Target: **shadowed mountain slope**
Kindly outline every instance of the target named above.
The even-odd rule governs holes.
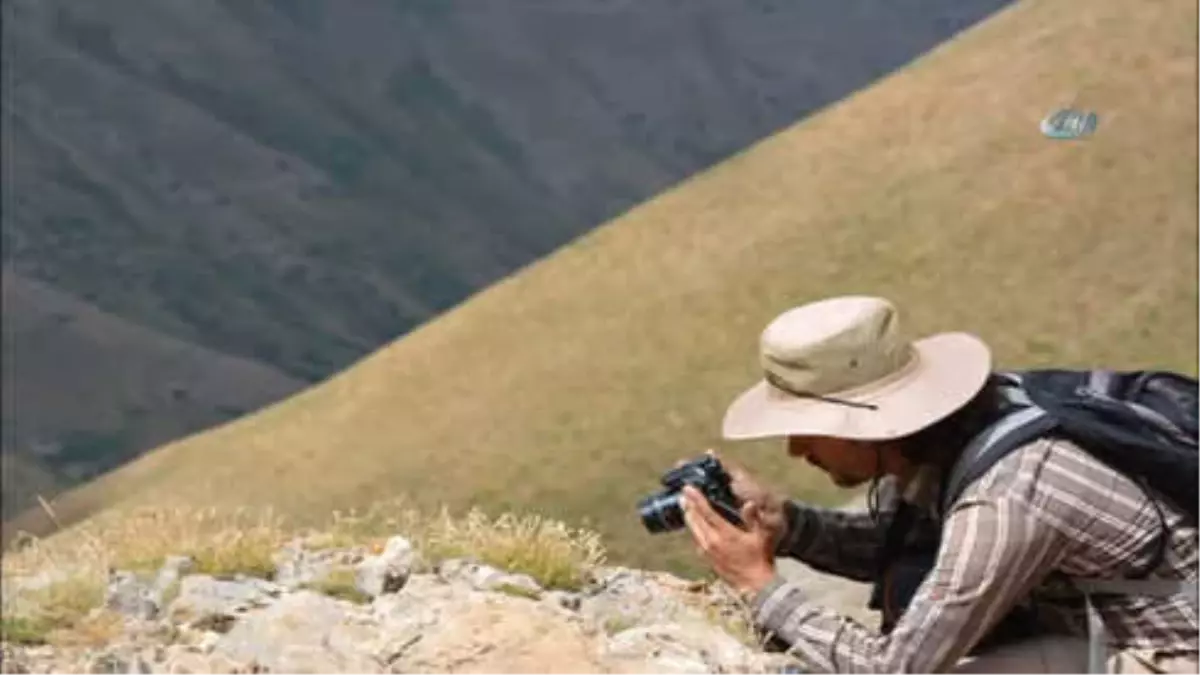
[[[50,499],[59,488],[88,479],[180,434],[213,427],[298,391],[305,384],[262,364],[212,352],[117,318],[43,284],[5,270],[2,281],[4,316],[2,333],[4,353],[2,413],[4,471],[2,508],[6,516],[34,503],[35,493]]]

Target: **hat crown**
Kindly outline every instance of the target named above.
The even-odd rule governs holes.
[[[886,299],[867,296],[848,296],[824,300],[794,308],[780,315],[763,330],[760,342],[760,360],[769,381],[794,393],[826,395],[853,390],[882,380],[901,371],[913,356],[912,346],[901,334],[897,308]]]

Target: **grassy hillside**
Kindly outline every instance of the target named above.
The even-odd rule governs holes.
[[[320,381],[514,270],[671,184],[864,85],[1004,5],[1009,0],[923,0],[901,9],[884,0],[847,0],[829,5],[781,1],[656,3],[611,1],[498,5],[470,0],[329,2],[325,0],[194,0],[188,2],[13,0],[1,3],[4,161],[0,256],[6,269],[87,304],[133,329],[99,338],[131,358],[141,340],[117,346],[116,337],[151,333],[259,364],[306,382]],[[199,428],[188,406],[157,406],[125,424],[98,405],[63,407],[77,388],[105,391],[113,375],[96,360],[76,358],[69,369],[47,368],[9,392],[24,402],[20,417],[36,421],[39,448],[83,439],[97,459],[76,480]],[[232,393],[207,407],[245,408],[245,396]],[[224,382],[230,393],[247,386],[234,376]],[[40,460],[27,452],[18,464],[29,469]],[[135,427],[153,426],[152,440]]]
[[[677,181],[862,86],[992,12],[1008,0],[926,0],[904,9],[880,0],[848,0],[830,5],[759,0],[750,4],[697,0],[686,3],[603,2],[494,4],[473,2],[195,0],[190,2],[14,0],[3,3],[5,178],[2,258],[18,272],[61,289],[120,317],[220,352],[263,361],[300,379],[321,380],[487,285]]]
[[[755,345],[765,323],[789,306],[836,293],[880,293],[899,301],[914,335],[952,328],[978,332],[992,342],[1001,366],[1093,364],[1197,370],[1196,9],[1194,3],[1063,2],[1031,0],[1017,4],[889,78],[659,196],[322,384],[256,415],[162,449],[71,495],[60,506],[72,518],[104,506],[158,502],[176,497],[198,503],[269,503],[295,516],[364,503],[398,492],[428,504],[540,511],[549,517],[589,522],[605,535],[612,558],[644,565],[687,566],[695,557],[685,537],[646,536],[632,508],[671,462],[715,444],[724,407],[757,376]],[[803,498],[839,500],[812,470],[788,463],[775,442],[721,446]],[[1051,141],[1038,133],[1038,121],[1054,107],[1072,102],[1099,111],[1098,133],[1080,142]]]
[[[216,353],[124,321],[48,286],[5,270],[2,279],[4,318],[3,323],[2,415],[3,443],[0,452],[4,465],[1,510],[6,517],[34,504],[34,494],[52,498],[59,489],[87,480],[183,433],[195,432],[240,416],[298,391],[304,384],[262,364]]]

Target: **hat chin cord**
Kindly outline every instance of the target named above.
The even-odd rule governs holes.
[[[879,521],[880,508],[879,499],[879,485],[883,475],[883,451],[882,447],[876,447],[876,461],[875,474],[869,487],[867,498],[868,511],[872,519],[877,522]]]

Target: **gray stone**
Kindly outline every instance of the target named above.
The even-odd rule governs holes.
[[[368,557],[365,547],[358,546],[348,549],[336,549],[324,547],[317,537],[293,539],[274,553],[273,559],[276,569],[273,581],[288,589],[295,589],[321,581],[329,576],[336,569],[357,565]]]
[[[140,620],[151,620],[157,617],[160,610],[161,594],[155,593],[153,586],[147,579],[132,572],[116,570],[110,572],[105,595],[105,609]]]
[[[586,620],[610,632],[624,630],[632,627],[684,621],[703,621],[707,617],[699,607],[704,602],[704,598],[688,592],[690,584],[670,576],[623,568],[608,568],[597,573],[596,582],[581,595],[580,613]]]
[[[565,610],[569,612],[577,612],[581,609],[582,603],[582,596],[578,593],[556,590],[547,592],[543,595],[542,600],[551,606]]]
[[[171,617],[199,626],[212,628],[221,632],[227,629],[238,616],[252,609],[269,606],[279,595],[282,589],[272,583],[252,578],[242,578],[231,580],[221,580],[205,575],[192,575],[183,578],[180,584],[179,595],[170,605],[168,610]]]
[[[604,657],[620,661],[647,663],[654,672],[698,672],[707,673],[752,672],[756,661],[754,654],[750,649],[720,629],[701,623],[685,624],[662,624],[632,628],[612,636],[603,647]]]
[[[381,671],[379,662],[366,653],[366,646],[374,642],[377,630],[369,614],[363,613],[354,605],[310,591],[303,590],[285,596],[269,607],[246,615],[218,641],[213,653],[241,663],[252,663],[274,672],[311,673],[344,672],[372,673]]]
[[[183,577],[195,570],[195,560],[188,556],[169,556],[159,570],[153,586],[154,590],[161,595],[175,584],[181,581]]]
[[[317,582],[326,577],[333,570],[333,555],[327,551],[314,551],[307,549],[303,539],[297,539],[288,543],[274,554],[273,561],[276,567],[275,582],[289,589],[298,588],[306,584]]]
[[[410,576],[417,561],[416,553],[411,543],[403,537],[396,536],[390,539],[381,555],[368,557],[356,566],[355,580],[357,589],[373,598],[386,594],[395,593],[402,589]]]
[[[109,674],[127,673],[134,674],[147,674],[153,672],[151,666],[141,654],[128,652],[128,649],[114,648],[102,652],[91,659],[87,669],[88,673]]]
[[[437,570],[438,577],[449,583],[463,583],[478,591],[491,591],[516,590],[519,594],[539,598],[546,591],[531,577],[524,574],[512,574],[472,560],[457,559],[444,562]]]

